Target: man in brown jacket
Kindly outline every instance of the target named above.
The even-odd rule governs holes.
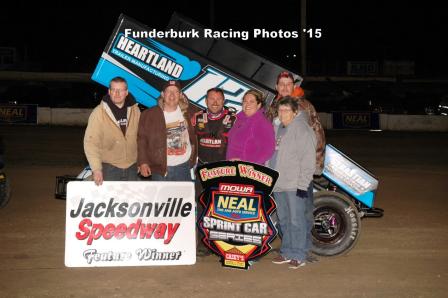
[[[195,165],[197,158],[197,142],[193,127],[189,121],[194,114],[193,108],[189,105],[188,100],[182,92],[179,81],[168,81],[163,88],[157,105],[143,112],[140,119],[138,134],[138,162],[140,174],[145,177],[152,176],[152,181],[191,181],[190,169]]]
[[[128,92],[127,83],[122,77],[116,77],[111,80],[109,87],[108,95],[104,96],[100,104],[94,109],[89,118],[84,138],[84,150],[91,169],[93,173],[93,180],[97,185],[101,185],[103,181],[133,181],[138,180],[137,167],[136,163],[137,159],[137,131],[140,115],[140,111],[136,103],[132,97]]]

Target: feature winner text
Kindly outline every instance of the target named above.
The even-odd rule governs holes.
[[[203,217],[203,227],[209,229],[210,234],[209,239],[212,240],[218,240],[242,243],[257,245],[261,245],[263,236],[268,234],[268,227],[267,223],[259,222],[254,222],[238,223],[230,222],[210,217]]]

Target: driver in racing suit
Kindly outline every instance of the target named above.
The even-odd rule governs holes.
[[[196,113],[191,120],[198,142],[198,165],[222,160],[226,160],[227,136],[236,119],[236,109],[224,107],[224,93],[222,89],[218,88],[210,88],[207,92],[205,101],[207,108]],[[199,241],[198,246],[198,255],[205,255],[210,253]],[[199,179],[196,179],[195,185],[197,198],[202,191],[202,188]],[[197,201],[198,217],[202,212],[202,206]]]

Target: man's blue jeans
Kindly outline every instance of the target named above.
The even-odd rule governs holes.
[[[287,192],[275,192],[274,195],[275,201],[277,205],[277,212],[281,231],[283,235],[281,244],[280,253],[283,257],[301,261],[305,261],[308,250],[307,245],[308,236],[311,239],[310,235],[309,222],[306,215],[307,204],[309,207],[308,197],[302,198],[296,196],[296,191],[289,191]]]
[[[189,161],[185,162],[176,166],[168,166],[167,169],[167,175],[163,176],[159,174],[152,174],[152,181],[191,181],[191,178]]]
[[[311,232],[314,227],[314,199],[313,186],[313,182],[311,182],[309,186],[307,191],[308,193],[308,197],[306,200],[306,209],[305,214],[307,222],[307,230],[306,250],[307,252],[311,250],[312,246],[312,236]]]
[[[106,163],[102,163],[102,169],[103,177],[104,181],[140,181],[137,171],[137,165],[135,164],[132,165],[128,168],[122,169]]]

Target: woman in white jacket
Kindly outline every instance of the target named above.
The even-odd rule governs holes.
[[[308,252],[312,226],[311,218],[313,205],[307,191],[312,181],[316,163],[316,138],[312,129],[309,125],[307,113],[299,110],[297,100],[292,97],[286,96],[279,101],[277,110],[279,120],[274,128],[276,136],[276,144],[274,156],[269,162],[269,166],[279,172],[280,176],[274,188],[274,196],[277,206],[277,212],[280,226],[283,236],[279,255],[272,261],[277,264],[288,263],[290,269],[296,269],[304,265]]]

